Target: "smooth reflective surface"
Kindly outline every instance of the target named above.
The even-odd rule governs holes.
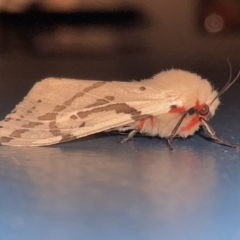
[[[240,200],[240,167],[239,152],[211,143],[197,136],[184,141],[175,140],[175,152],[169,152],[164,141],[139,137],[126,144],[118,144],[113,141],[120,140],[122,136],[108,136],[99,134],[96,139],[92,138],[72,143],[63,144],[55,147],[27,148],[0,147],[1,159],[0,178],[1,200],[0,231],[4,239],[131,239],[240,239],[240,210],[239,206]]]

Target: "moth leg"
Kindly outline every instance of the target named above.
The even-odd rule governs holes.
[[[206,134],[208,134],[211,138],[212,139],[218,143],[224,145],[228,146],[232,148],[238,148],[239,150],[240,146],[239,145],[233,144],[229,142],[226,140],[225,140],[219,136],[218,137],[212,127],[208,124],[206,120],[202,119],[201,118],[201,122],[204,130]]]
[[[125,143],[130,140],[139,132],[140,132],[144,125],[146,119],[144,118],[145,119],[141,119],[138,123],[136,128],[130,132],[128,136],[126,136],[128,137],[124,139],[120,142],[122,143]]]
[[[125,143],[132,139],[139,131],[139,129],[135,129],[131,131],[128,136],[121,141],[121,143]]]
[[[179,128],[184,119],[187,115],[188,112],[185,112],[181,117],[172,131],[170,135],[167,139],[167,141],[168,147],[170,151],[173,151],[174,149],[172,145],[173,138],[176,136],[177,131]]]

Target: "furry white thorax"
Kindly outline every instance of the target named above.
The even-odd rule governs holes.
[[[176,91],[179,95],[183,103],[183,107],[187,110],[195,106],[197,100],[201,104],[205,104],[209,106],[210,114],[212,116],[214,115],[217,108],[220,103],[218,97],[213,103],[212,101],[217,95],[217,91],[213,90],[213,88],[210,83],[206,79],[202,79],[199,75],[185,71],[181,70],[172,69],[167,71],[162,72],[156,75],[152,79],[146,80],[142,80],[145,86],[149,85],[160,91],[171,90]],[[154,117],[152,120],[147,118],[141,131],[141,132],[151,136],[169,137],[172,131],[183,114],[180,113],[166,113]],[[183,130],[189,123],[195,114],[191,116],[187,115],[183,121],[177,133],[181,137],[186,137],[193,134],[198,130],[200,125],[201,125],[200,121],[189,129]],[[134,127],[135,127],[139,124],[137,122]]]

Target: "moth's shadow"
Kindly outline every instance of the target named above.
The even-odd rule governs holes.
[[[104,132],[99,132],[101,133],[96,133],[91,135],[76,139],[68,141],[67,141],[57,144],[58,146],[63,145],[65,145],[69,143],[84,142],[91,140],[101,139],[105,138],[109,136],[109,134]]]
[[[116,131],[113,131],[109,132],[103,132],[97,133],[87,136],[73,140],[64,142],[54,145],[55,146],[65,145],[71,143],[81,143],[86,142],[92,140],[96,140],[101,139],[103,140],[109,137],[115,137],[117,138],[113,141],[116,143],[121,143],[122,140],[126,137],[127,137],[130,131],[120,132]],[[136,138],[145,138],[151,139],[156,137],[154,137],[148,136],[140,133],[138,133],[133,137]],[[121,137],[122,135],[122,139]]]
[[[121,143],[122,140],[126,137],[127,137],[130,131],[121,132],[115,131],[112,131],[108,132],[103,132],[97,133],[87,136],[77,139],[60,143],[53,146],[62,146],[71,143],[84,143],[91,140],[96,140],[101,139],[103,140],[109,137],[115,137],[115,139],[113,141],[116,143]],[[134,136],[134,140],[135,138],[140,139],[157,139],[161,140],[164,139],[158,136],[150,136],[139,133],[138,133]],[[205,135],[203,130],[201,130],[197,132],[197,135],[206,140],[210,142],[215,142],[214,140],[209,137]],[[176,140],[182,139],[181,137],[177,136],[174,138],[174,142]],[[194,136],[189,136],[188,139],[193,137]]]
[[[200,138],[201,138],[209,142],[217,142],[208,136],[206,135],[205,134],[203,130],[202,130],[201,130],[196,133]]]
[[[205,134],[203,130],[200,130],[200,131],[196,133],[202,138],[208,141],[209,142],[215,143],[223,146],[227,146],[232,148],[236,148],[239,149],[240,147],[236,144],[234,144],[230,142],[229,141],[224,139],[220,136],[218,134],[218,138],[221,140],[222,138],[222,141],[218,141],[206,135]]]

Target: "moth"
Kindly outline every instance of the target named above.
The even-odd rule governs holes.
[[[151,136],[158,136],[161,138],[166,138],[170,150],[173,150],[172,142],[175,137],[180,137],[185,138],[194,134],[201,126],[213,141],[234,148],[238,148],[238,145],[233,144],[216,135],[213,129],[208,122],[210,118],[214,116],[216,110],[220,103],[219,98],[237,79],[240,73],[233,79],[231,74],[227,82],[220,92],[217,92],[206,79],[202,79],[199,75],[186,71],[175,69],[170,70],[161,72],[149,79],[140,81],[124,82],[113,81],[111,82],[100,81],[78,80],[54,78],[48,78],[36,83],[27,95],[4,120],[0,121],[0,141],[2,145],[19,146],[39,146],[50,145],[68,141],[104,131],[130,131],[129,135],[121,142],[126,142],[134,137],[135,133],[140,133]]]

